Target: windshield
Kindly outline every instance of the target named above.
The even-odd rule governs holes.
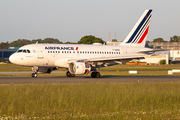
[[[24,51],[22,50],[17,50],[17,53]]]
[[[21,49],[17,50],[17,53],[30,53],[30,50],[28,49]]]

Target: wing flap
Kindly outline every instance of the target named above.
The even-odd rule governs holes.
[[[127,60],[138,59],[142,59],[146,56],[142,55],[136,55],[132,56],[126,56],[112,57],[108,57],[104,58],[106,57],[102,58],[94,58],[87,60],[90,62],[96,62],[109,61],[116,61]]]
[[[169,50],[161,49],[151,49],[147,50],[140,50],[136,52],[139,53],[147,53],[152,52],[163,51],[167,51]]]
[[[75,62],[75,61],[78,62],[96,62],[111,61],[118,61],[125,60],[140,59],[144,59],[145,56],[150,56],[148,55],[133,55],[129,56],[123,56],[109,57],[102,57],[98,58],[84,59],[79,58],[81,59],[70,59],[69,58],[68,63]]]

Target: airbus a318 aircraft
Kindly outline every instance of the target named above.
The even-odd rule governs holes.
[[[97,68],[110,66],[118,64],[125,61],[130,61],[136,59],[142,59],[150,53],[154,52],[154,50],[149,48],[145,48],[145,44],[152,14],[152,10],[150,9],[144,11],[144,12],[131,31],[123,42],[119,45],[103,45],[99,43],[94,43],[93,45],[71,44],[32,44],[26,45],[22,47],[9,57],[10,62],[19,65],[28,66],[32,66],[33,74],[32,72],[32,77],[38,77],[37,73],[50,73],[58,68],[67,68],[68,70],[66,74],[67,77],[73,77],[79,74],[87,74],[91,72],[91,78],[99,78],[100,74],[97,70]]]

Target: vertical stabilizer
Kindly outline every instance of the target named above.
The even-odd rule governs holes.
[[[126,38],[121,45],[127,45],[140,47],[144,47],[145,45],[148,32],[151,18],[152,14],[152,10],[150,9],[146,10],[144,12],[133,28]]]

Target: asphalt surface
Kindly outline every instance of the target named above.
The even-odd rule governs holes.
[[[69,77],[63,76],[40,76],[37,78],[28,77],[20,76],[0,76],[0,84],[15,83],[13,84],[26,83],[72,83],[89,82],[139,82],[137,81],[142,82],[180,82],[180,76],[101,76],[101,78],[92,78],[88,76],[87,77],[85,76]]]

